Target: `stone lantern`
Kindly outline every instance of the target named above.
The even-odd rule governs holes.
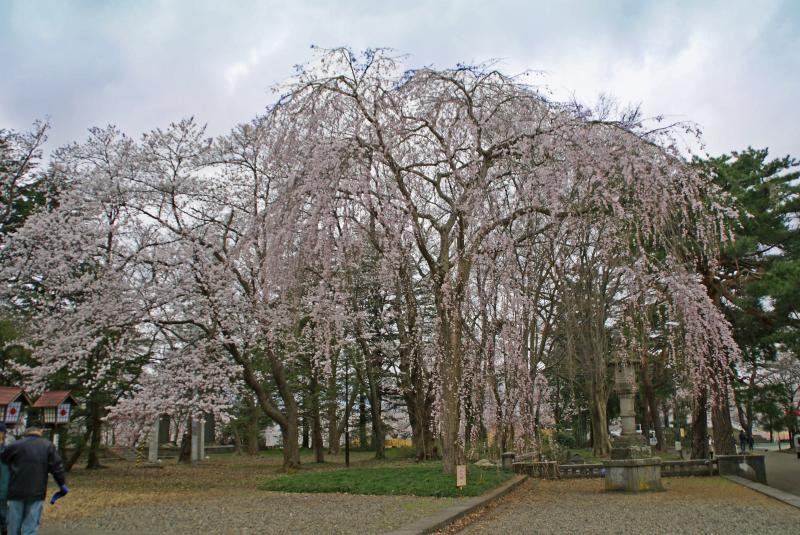
[[[652,450],[644,436],[636,433],[635,408],[635,396],[637,389],[636,371],[633,363],[626,360],[620,360],[614,363],[614,391],[618,394],[620,402],[620,414],[622,422],[622,436],[612,439],[611,459],[605,462],[606,472],[606,490],[617,490],[637,492],[644,491],[664,490],[661,480],[661,459],[653,456]]]

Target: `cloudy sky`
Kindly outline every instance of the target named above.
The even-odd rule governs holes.
[[[774,155],[800,155],[800,0],[647,1],[379,0],[279,1],[207,0],[0,0],[0,128],[27,129],[35,119],[49,117],[52,124],[49,148],[82,138],[90,126],[116,124],[133,137],[191,114],[208,125],[210,135],[226,132],[233,124],[250,119],[274,98],[269,88],[292,75],[294,65],[310,60],[310,46],[390,47],[409,55],[408,67],[428,65],[445,67],[499,58],[501,69],[511,74],[531,69],[544,73],[536,79],[563,99],[572,95],[591,104],[603,92],[625,103],[641,103],[645,114],[697,122],[703,129],[707,152],[718,154],[751,146],[769,147]]]

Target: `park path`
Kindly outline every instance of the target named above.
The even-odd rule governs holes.
[[[784,453],[772,451],[765,453],[765,459],[768,485],[773,487],[795,495],[800,496],[800,460],[794,452],[790,453]]]
[[[724,479],[716,477],[665,478],[666,492],[633,494],[603,492],[603,479],[562,480],[558,481],[530,480],[466,525],[449,529],[444,533],[485,534],[513,533],[518,534],[597,534],[602,533],[639,534],[644,533],[673,534],[789,533],[796,532],[800,517],[800,510]]]

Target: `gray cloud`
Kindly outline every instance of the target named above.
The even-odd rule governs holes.
[[[450,66],[456,63],[500,58],[506,71],[540,69],[548,73],[541,80],[561,96],[574,95],[590,102],[602,91],[617,96],[622,102],[642,102],[645,112],[696,121],[704,127],[708,150],[714,154],[750,146],[769,146],[775,154],[800,154],[800,115],[794,102],[800,93],[800,10],[794,0],[759,2],[618,2],[412,1],[393,2],[357,1],[322,2],[198,1],[79,2],[6,0],[0,4],[0,67],[5,79],[0,88],[0,127],[24,129],[35,119],[50,115],[53,125],[51,138],[53,146],[82,138],[87,127],[114,123],[133,136],[190,114],[208,123],[210,134],[220,133],[258,113],[273,97],[268,88],[292,74],[292,66],[310,59],[309,45],[365,47],[388,46],[411,55],[410,65]]]

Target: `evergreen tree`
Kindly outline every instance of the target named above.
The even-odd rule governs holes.
[[[700,163],[720,186],[732,196],[739,212],[734,224],[735,240],[722,249],[711,285],[721,297],[719,303],[733,327],[735,338],[742,351],[742,363],[738,368],[734,384],[740,421],[744,429],[751,432],[754,421],[759,415],[765,420],[778,413],[774,387],[768,384],[764,368],[774,361],[782,350],[798,355],[798,327],[800,323],[800,289],[796,283],[800,278],[800,229],[798,225],[798,212],[800,208],[800,173],[796,170],[800,163],[790,157],[769,159],[767,149],[750,149],[710,159]]]

